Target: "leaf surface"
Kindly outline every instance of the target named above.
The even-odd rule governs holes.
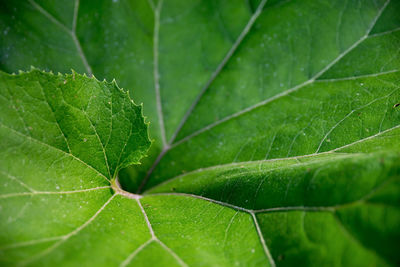
[[[33,65],[43,69],[68,73],[70,69],[110,80],[114,78],[133,95],[135,101],[144,102],[144,113],[150,123],[150,135],[154,140],[146,158],[150,142],[141,108],[133,103],[128,94],[115,85],[77,74],[57,75],[36,70],[16,75],[0,73],[0,133],[1,137],[0,168],[1,175],[0,200],[0,262],[4,265],[51,266],[55,265],[186,266],[280,265],[329,266],[399,265],[400,205],[400,37],[399,0],[325,1],[180,1],[176,0],[142,1],[56,1],[29,0],[0,2],[0,68],[9,74]]]

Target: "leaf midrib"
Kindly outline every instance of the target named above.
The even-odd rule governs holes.
[[[253,106],[242,111],[227,117],[212,124],[207,126],[175,143],[171,148],[180,144],[199,134],[212,128],[221,123],[250,111],[262,105],[264,105],[272,101],[299,89],[313,82],[324,73],[333,65],[349,52],[359,45],[363,41],[367,38],[374,25],[389,2],[388,0],[382,8],[367,31],[367,33],[351,46],[342,53],[323,69],[309,80],[286,91],[278,95],[254,105]],[[261,10],[254,13],[246,27],[221,63],[211,77],[196,99],[192,104],[170,141],[172,143],[176,136],[202,96],[223,68],[246,35],[249,31],[252,24],[250,24],[252,19],[254,24],[254,22],[261,12]],[[73,29],[77,28],[76,27],[77,5],[79,5],[79,0],[76,0],[76,2],[74,10]],[[77,158],[81,162],[95,170],[109,181],[107,178],[94,168]],[[263,7],[266,1],[262,1],[257,10]],[[71,34],[74,31],[70,31],[64,26],[65,30],[68,30]],[[158,102],[159,107],[161,104],[161,99]],[[63,27],[62,23],[55,23],[58,24]],[[399,71],[397,70],[393,70],[389,72]],[[389,33],[395,31],[395,30],[387,32]],[[156,73],[155,78],[159,76]],[[165,140],[165,131],[164,133],[164,142]],[[317,155],[322,153],[313,153]],[[74,157],[72,154],[67,154]],[[169,181],[177,177],[168,180]],[[45,16],[47,15],[42,12]],[[350,77],[346,79],[351,79]],[[27,136],[25,137],[32,138]],[[159,96],[159,89],[158,94]]]
[[[181,120],[177,128],[173,134],[169,142],[168,141],[168,146],[171,146],[180,131],[195,108],[205,93],[225,66],[230,60],[237,49],[249,32],[257,19],[261,14],[264,7],[267,1],[268,0],[262,0],[256,10],[250,18],[248,22],[230,49],[216,69],[211,75],[209,79],[200,91],[200,92],[195,99]]]
[[[302,83],[284,91],[265,100],[255,104],[238,112],[234,113],[204,127],[194,132],[174,143],[170,146],[169,150],[181,144],[186,142],[194,137],[199,135],[221,124],[238,117],[250,112],[258,108],[266,105],[273,102],[298,90],[309,85],[313,84],[317,82],[331,82],[348,80],[352,80],[370,77],[376,77],[376,76],[399,72],[400,70],[395,69],[388,71],[357,76],[353,76],[341,78],[333,79],[324,79],[316,80],[321,76],[331,67],[336,63],[343,57],[350,52],[355,48],[361,43],[369,37],[359,39],[357,43],[356,47],[354,45],[344,52],[347,52],[339,58],[337,58],[329,64],[328,63],[329,67],[324,69],[318,73],[308,80]]]
[[[210,198],[199,195],[186,193],[152,193],[144,196],[144,197],[159,196],[178,196],[196,198],[226,207],[236,210],[241,211],[248,213],[252,213],[256,214],[261,213],[280,212],[291,211],[303,211],[320,212],[324,212],[324,211],[333,213],[340,209],[343,209],[359,205],[381,205],[378,203],[368,202],[368,199],[372,197],[375,193],[388,184],[400,179],[399,177],[394,177],[384,181],[373,188],[368,192],[358,199],[340,204],[327,206],[309,206],[305,205],[293,206],[286,206],[269,208],[261,209],[249,209],[222,201],[220,201]]]
[[[354,77],[347,77],[338,79],[320,80],[316,80],[341,59],[361,43],[368,38],[389,34],[400,29],[398,28],[381,33],[370,35],[369,34],[385,9],[391,0],[387,0],[380,9],[363,36],[340,54],[320,71],[308,80],[272,97],[226,117],[208,125],[179,140],[178,142],[173,143],[177,135],[200,100],[235,52],[250,31],[255,22],[262,12],[267,0],[262,0],[255,11],[252,15],[237,39],[204,86],[185,114],[176,130],[168,143],[166,142],[164,122],[163,118],[159,82],[158,63],[158,36],[157,23],[159,23],[162,1],[156,5],[150,0],[148,1],[154,13],[155,19],[155,29],[153,38],[154,68],[154,77],[157,102],[158,117],[160,121],[161,134],[163,142],[163,148],[148,172],[142,182],[143,186],[147,181],[155,167],[160,161],[166,152],[198,135],[211,129],[218,125],[249,112],[257,108],[265,105],[315,82],[357,79],[368,76],[374,76],[400,71],[396,70]],[[33,0],[28,1],[42,14],[55,24],[71,35],[84,65],[89,74],[92,72],[76,36],[76,29],[79,6],[79,0],[75,0],[74,11],[72,23],[72,29],[68,28]],[[76,157],[80,161],[98,172],[109,181],[110,180],[88,164]],[[175,179],[174,177],[166,181]],[[104,153],[104,147],[100,140],[103,148]]]
[[[304,87],[308,85],[313,83],[334,65],[341,59],[354,49],[365,40],[368,38],[371,31],[387,6],[390,2],[390,0],[387,0],[379,10],[377,14],[367,29],[364,35],[354,43],[341,53],[332,61],[328,64],[320,71],[308,80],[272,97],[258,103],[240,111],[225,117],[198,130],[174,143],[163,148],[156,159],[153,164],[150,168],[138,189],[138,193],[144,188],[152,173],[155,168],[167,152],[177,146],[189,140],[194,137],[215,127],[218,125],[247,113],[259,107],[263,106],[283,97]],[[212,80],[206,89],[204,91],[200,92],[199,99],[196,98],[193,108],[192,107],[188,110],[192,111],[195,107],[200,99],[211,84]],[[183,124],[174,135],[175,137],[183,126]],[[225,64],[230,60],[228,59]],[[262,1],[260,5],[263,3]],[[187,117],[189,117],[189,113]]]
[[[0,127],[2,127],[18,135],[27,139],[35,142],[62,153],[70,157],[71,157],[84,165],[89,168],[93,170],[99,175],[109,182],[110,184],[110,179],[108,178],[98,170],[78,157],[74,155],[56,147],[46,143],[38,139],[14,129],[0,122]]]
[[[362,139],[353,142],[333,149],[331,150],[322,152],[296,156],[292,157],[276,158],[259,160],[251,161],[237,162],[217,165],[209,166],[211,167],[201,168],[178,175],[166,180],[147,189],[142,193],[146,195],[146,193],[166,184],[185,176],[210,170],[227,167],[238,167],[247,164],[255,164],[259,163],[259,164],[278,161],[295,160],[313,157],[322,155],[333,154],[343,154],[356,156],[359,155],[365,155],[365,153],[349,153],[339,152],[339,151],[352,146],[372,139],[380,136],[397,129],[400,128],[400,125],[398,125],[380,132]],[[325,158],[321,160],[326,160]]]
[[[73,17],[72,26],[72,30],[67,27],[57,19],[41,6],[33,0],[28,0],[31,5],[41,13],[41,14],[63,30],[70,35],[73,42],[77,50],[79,56],[89,76],[92,76],[93,72],[91,67],[86,57],[79,40],[77,37],[76,32],[77,20],[79,8],[80,0],[75,0],[74,10]]]
[[[314,82],[327,71],[342,58],[357,47],[361,43],[366,39],[371,36],[369,34],[373,28],[388,4],[390,3],[390,0],[387,0],[383,6],[382,6],[377,15],[372,21],[370,25],[367,29],[365,34],[358,40],[341,53],[332,61],[323,68],[317,73],[308,80],[301,83],[290,88],[285,91],[270,98],[253,105],[243,110],[226,117],[206,126],[188,136],[193,136],[198,135],[197,133],[203,132],[212,128],[219,124],[228,120],[232,118],[237,117],[254,109],[269,103],[281,97],[299,89],[305,86]],[[171,143],[171,148],[180,144],[183,139],[187,140],[187,136],[172,145]],[[200,93],[200,98],[204,95],[204,91]],[[196,105],[198,102],[197,98],[193,104]],[[213,80],[207,85],[210,86]],[[263,3],[261,1],[259,8]],[[389,34],[393,31],[388,31]],[[240,41],[241,41],[245,38],[243,37]],[[255,19],[259,18],[257,16]],[[207,87],[205,90],[209,89]],[[195,109],[194,108],[189,110]]]

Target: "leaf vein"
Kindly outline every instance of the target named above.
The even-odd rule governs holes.
[[[210,86],[215,79],[219,74],[230,59],[239,46],[250,31],[255,22],[262,12],[262,10],[268,0],[262,0],[254,13],[250,18],[243,30],[221,62],[203,87],[198,95],[183,117],[176,130],[170,140],[169,145],[173,143],[177,135],[198,103]]]
[[[21,263],[25,265],[37,260],[41,258],[50,253],[58,247],[63,243],[67,241],[70,237],[75,235],[77,234],[83,229],[88,226],[91,222],[95,220],[96,218],[105,208],[113,199],[117,194],[113,194],[101,207],[99,210],[97,210],[95,214],[87,220],[87,221],[77,228],[69,233],[63,236],[62,237],[59,241],[55,243],[51,246],[41,252],[26,260]]]
[[[20,132],[16,130],[1,123],[0,122],[0,126],[13,132],[16,134],[29,140],[38,143],[47,147],[63,153],[69,156],[83,164],[96,172],[102,177],[109,182],[111,181],[98,170],[92,166],[88,164],[76,156],[72,154],[62,150],[54,146],[52,146],[40,140],[33,137]]]
[[[0,195],[0,199],[15,197],[25,196],[42,195],[57,195],[72,194],[86,192],[104,189],[111,189],[111,186],[100,186],[102,187],[97,187],[84,189],[67,191],[38,191],[36,190],[32,192],[24,192],[14,193],[4,194]]]
[[[196,131],[175,143],[171,144],[170,149],[171,149],[189,140],[194,137],[219,125],[225,122],[240,116],[249,112],[259,107],[264,106],[274,101],[292,93],[314,82],[335,64],[346,55],[353,50],[368,37],[369,34],[376,22],[388,4],[389,4],[390,0],[387,0],[374,19],[364,35],[344,51],[341,53],[321,70],[308,80],[272,97],[251,106],[240,111],[230,115],[206,126],[201,129]]]

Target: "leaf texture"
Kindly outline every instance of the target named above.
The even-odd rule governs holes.
[[[1,112],[0,195],[0,262],[6,266],[22,265],[45,266],[61,265],[106,266],[265,266],[395,266],[399,265],[400,215],[400,82],[400,0],[324,1],[290,1],[180,1],[176,0],[138,1],[48,1],[30,0],[0,2],[0,69],[10,73],[34,65],[46,70],[69,72],[71,68],[88,75],[116,80],[131,93],[136,101],[144,102],[144,113],[150,123],[150,134],[154,141],[147,157],[143,159],[150,145],[141,107],[134,104],[128,95],[116,85],[77,74],[57,75],[36,70],[16,75],[0,73]]]

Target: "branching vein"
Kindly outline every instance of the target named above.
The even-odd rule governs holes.
[[[262,12],[267,0],[262,0],[254,13],[250,18],[250,19],[239,36],[234,43],[217,68],[212,74],[210,78],[203,87],[198,95],[190,107],[187,111],[184,116],[169,142],[169,145],[173,143],[177,135],[200,100],[208,89],[215,79],[219,74],[230,59],[239,46],[250,31],[255,22]]]
[[[37,10],[52,22],[56,25],[63,29],[64,31],[70,35],[72,39],[77,50],[78,54],[81,59],[84,66],[89,76],[91,76],[93,72],[91,67],[89,64],[83,51],[79,41],[76,35],[76,29],[78,13],[79,5],[79,0],[75,0],[74,12],[73,17],[72,29],[68,28],[48,12],[42,7],[33,0],[28,0]]]
[[[156,236],[152,226],[144,208],[143,207],[140,201],[140,199],[136,199],[137,202],[141,210],[146,222],[147,226],[152,237],[151,240],[153,240],[158,243],[169,253],[175,258],[180,265],[185,267],[188,266],[178,255],[167,246]]]
[[[263,247],[265,253],[269,261],[271,267],[275,267],[276,265],[274,260],[267,246],[263,236],[262,232],[260,228],[255,214],[254,213],[250,213],[254,222],[257,232],[258,235],[261,243]]]
[[[366,31],[364,35],[344,51],[317,73],[312,77],[308,80],[287,90],[280,93],[272,97],[240,111],[226,117],[206,126],[199,130],[189,135],[175,143],[171,145],[171,148],[175,147],[206,131],[207,131],[223,123],[243,115],[263,106],[292,93],[308,85],[313,83],[341,59],[346,55],[353,50],[366,39],[367,39],[370,32],[386,7],[389,4],[390,0],[388,0],[379,11],[377,15],[373,20],[369,27]]]
[[[117,194],[113,194],[103,205],[92,217],[83,224],[74,230],[69,233],[65,235],[58,241],[51,246],[46,249],[23,262],[21,263],[24,265],[30,263],[39,259],[55,250],[58,247],[65,242],[71,237],[77,234],[82,230],[87,227],[90,223],[94,221],[96,218],[105,208],[112,200]]]
[[[102,177],[109,182],[111,181],[103,174],[98,170],[90,165],[83,161],[79,158],[72,154],[58,148],[54,146],[52,146],[40,140],[28,135],[24,134],[20,132],[1,123],[0,122],[0,127],[2,127],[22,137],[26,138],[31,141],[38,143],[47,147],[65,154],[65,155],[69,156],[83,164],[89,168],[93,170]]]
[[[103,186],[101,187],[97,187],[85,189],[78,190],[64,191],[38,191],[36,190],[32,192],[26,192],[14,193],[4,194],[0,195],[0,199],[15,197],[29,196],[40,195],[55,195],[72,194],[86,192],[104,189],[109,189],[112,187],[110,186]]]

